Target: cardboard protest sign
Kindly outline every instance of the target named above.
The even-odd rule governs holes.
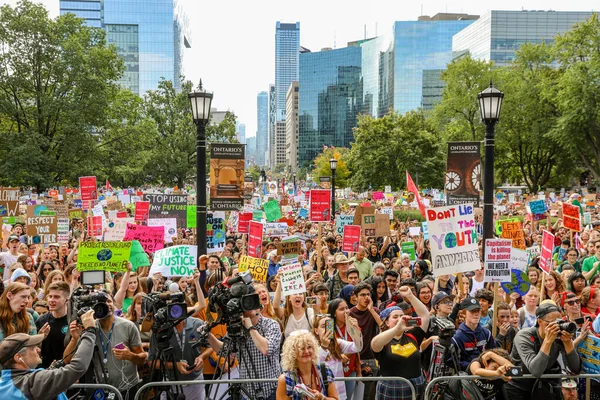
[[[27,206],[27,218],[26,220],[28,244],[39,244],[56,243],[58,234],[57,229],[57,216],[43,216],[40,214],[43,210],[34,206]]]
[[[508,239],[486,239],[485,246],[485,257],[484,278],[484,282],[510,282],[511,278],[511,256],[512,240]]]
[[[119,219],[109,220],[104,235],[104,241],[121,241],[124,239],[127,226],[127,222],[133,224],[134,220],[133,218],[121,218]]]
[[[239,273],[250,271],[252,276],[255,281],[260,282],[266,282],[266,277],[267,279],[269,261],[264,259],[247,256],[241,256],[239,264]]]
[[[343,225],[343,234],[342,251],[347,252],[357,252],[360,245],[361,237],[361,227],[357,225]]]
[[[336,224],[336,233],[340,235],[344,233],[344,226],[349,225],[353,225],[354,217],[353,215],[337,215],[335,220]]]
[[[196,206],[194,205],[187,205],[186,214],[186,227],[189,228],[196,228],[197,224],[196,219],[197,219]]]
[[[283,261],[287,261],[295,259],[297,260],[298,256],[302,250],[302,244],[300,240],[296,237],[291,237],[289,238],[284,238],[281,242],[277,244],[277,255],[283,256]]]
[[[207,243],[207,253],[209,254],[222,251],[225,247],[226,232],[225,223],[225,211],[215,211],[207,213],[207,225],[206,229]]]
[[[196,263],[197,257],[197,246],[193,245],[179,245],[177,246],[168,247],[155,252],[149,275],[160,273],[165,277],[180,276],[184,276],[188,277],[193,275],[197,265]]]
[[[473,203],[478,207],[480,196],[479,192],[481,189],[480,142],[448,142],[447,163],[447,170],[445,178],[445,189],[447,197],[447,204],[452,205],[466,203]]]
[[[284,265],[280,266],[279,271],[281,271],[282,296],[286,296],[294,294],[302,293],[306,292],[306,287],[304,278],[302,270],[302,265],[299,263],[293,263],[295,264]]]
[[[511,269],[515,269],[525,271],[529,265],[530,255],[526,250],[517,249],[512,247],[511,252]]]
[[[475,227],[473,204],[464,204],[464,205],[440,207],[427,209],[426,214],[434,271],[435,275],[449,274],[472,271],[480,268],[480,263],[477,233]]]
[[[288,227],[287,223],[277,222],[273,222],[275,223],[266,223],[265,226],[265,236],[272,237],[270,236],[275,236],[280,237],[289,235],[288,234]]]
[[[265,203],[264,203],[263,207],[266,217],[267,222],[272,222],[281,219],[282,217],[280,206],[277,200],[272,200]]]
[[[151,266],[148,256],[138,240],[131,241],[132,245],[130,253],[130,257],[129,260],[132,265],[132,270],[136,272],[138,268],[147,266]]]
[[[544,230],[542,236],[542,247],[538,264],[538,266],[546,272],[549,273],[551,268],[551,261],[552,255],[554,248],[554,242],[555,236],[548,231]]]
[[[238,227],[237,232],[241,234],[245,234],[249,233],[249,223],[252,219],[252,213],[250,212],[241,212],[240,214],[239,212],[238,223]]]
[[[150,202],[146,201],[140,201],[135,203],[135,208],[134,221],[139,222],[144,222],[148,220],[149,216]]]
[[[182,228],[187,227],[188,206],[187,203],[187,195],[177,194],[161,194],[151,193],[143,195],[143,200],[150,202],[149,214],[149,218],[175,218],[177,222],[177,227]]]
[[[563,226],[567,229],[578,232],[582,231],[581,230],[580,208],[576,206],[568,203],[563,203],[562,207],[563,215]]]
[[[414,242],[410,241],[411,242],[402,242],[401,245],[401,252],[404,254],[409,254],[411,262],[412,261],[413,262],[417,260]]]
[[[20,190],[17,188],[0,188],[0,217],[18,216],[19,212],[19,206]]]
[[[90,201],[94,201],[98,199],[96,176],[88,176],[86,177],[79,177],[80,194],[84,209],[87,209],[88,205]]]
[[[600,374],[600,354],[598,349],[600,349],[600,338],[594,336],[590,334],[577,346],[577,352],[580,356],[583,362],[582,367],[582,373],[587,374]]]
[[[376,236],[376,233],[375,214],[363,214],[361,217],[361,227],[364,233],[364,237],[369,237]]]
[[[84,211],[81,209],[69,209],[68,216],[68,217],[70,220],[75,219],[83,219],[84,217]]]
[[[362,223],[362,215],[365,214],[375,214],[375,207],[370,205],[359,205],[361,206],[357,207],[355,212],[354,217],[352,224],[355,225],[361,225]]]
[[[260,258],[262,254],[263,225],[263,224],[252,220],[249,224],[248,250],[248,255],[252,257]]]
[[[132,242],[80,242],[78,248],[77,269],[80,271],[92,271],[99,270],[115,272],[123,272],[127,270],[127,265],[129,261]]]
[[[230,210],[238,210],[243,207],[244,201],[244,186],[245,144],[211,143],[210,148],[210,204],[212,209],[221,211]]]
[[[543,200],[537,200],[535,201],[531,201],[529,204],[530,209],[532,214],[535,215],[543,214],[546,212],[546,208],[545,203]]]
[[[137,225],[127,223],[125,236],[123,240],[127,241],[138,240],[147,253],[153,253],[163,248],[164,246],[164,227],[156,227]]]
[[[502,233],[501,238],[512,239],[512,246],[516,248],[524,250],[526,247],[524,235],[520,221],[512,222],[506,222],[502,221]]]
[[[69,208],[68,204],[56,202],[50,203],[45,203],[47,202],[43,203],[48,207],[48,210],[54,211],[57,218],[63,218],[68,219],[69,217]]]
[[[164,229],[164,237],[166,243],[173,243],[173,237],[177,238],[177,222],[176,218],[149,218],[147,226],[162,226]]]
[[[375,214],[375,236],[380,237],[389,236],[390,234],[390,226],[389,219],[388,215],[384,214]]]
[[[528,276],[525,272],[517,269],[511,269],[511,278],[510,282],[501,283],[501,286],[506,293],[517,293],[521,296],[525,296],[529,290],[531,286]]]

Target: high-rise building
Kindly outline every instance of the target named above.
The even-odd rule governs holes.
[[[125,65],[125,71],[118,83],[137,94],[142,95],[148,90],[156,89],[161,78],[173,81],[176,88],[180,89],[179,78],[182,74],[183,48],[191,48],[187,17],[176,0],[101,0],[60,0],[60,14],[72,13],[83,19],[88,26],[102,28],[106,31],[107,44],[114,44]]]
[[[236,119],[236,139],[237,139],[239,143],[245,144],[246,142],[246,135],[245,130],[246,132],[246,127],[244,123],[240,123]]]
[[[287,91],[292,81],[297,81],[299,74],[300,34],[300,23],[283,23],[278,21],[276,24],[275,43],[275,103],[276,121],[285,121],[286,103],[286,97]]]
[[[298,81],[292,81],[286,95],[286,123],[285,158],[286,166],[295,172],[298,167],[298,144],[299,128],[298,121],[299,99],[299,88]]]
[[[255,160],[257,165],[264,166],[266,159],[266,154],[268,150],[269,120],[269,97],[267,92],[264,91],[257,94],[257,121],[256,144]]]
[[[323,146],[348,147],[353,139],[352,129],[356,126],[357,115],[365,111],[363,107],[363,89],[361,79],[361,48],[358,44],[348,47],[334,50],[326,49],[319,52],[304,53],[300,55],[299,106],[298,158],[297,163],[292,167],[308,167],[314,158],[323,150]]]
[[[275,132],[273,151],[273,155],[271,168],[273,168],[280,164],[286,164],[286,121],[276,121],[275,125],[274,134]]]
[[[569,30],[578,22],[582,22],[591,16],[593,12],[563,11],[529,11],[525,10],[519,11],[492,11],[488,12],[470,26],[455,34],[452,40],[453,57],[457,58],[468,53],[475,59],[493,61],[496,66],[506,66],[515,59],[515,53],[523,43],[552,43],[556,34],[562,34]]]
[[[265,164],[266,167],[270,168],[274,167],[275,153],[275,130],[276,112],[275,85],[271,84],[269,87],[268,126],[268,137],[266,157]]]
[[[246,160],[246,165],[249,166],[256,164],[256,151],[257,137],[250,137],[246,138],[246,150],[245,154]]]

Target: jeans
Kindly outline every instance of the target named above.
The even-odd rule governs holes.
[[[351,399],[355,388],[357,383],[357,381],[345,381],[346,395],[348,399]],[[356,371],[352,373],[347,377],[354,377],[358,376]]]
[[[365,382],[365,386],[364,397],[365,400],[374,400],[376,395],[376,389],[377,381],[371,381],[369,382]],[[380,371],[375,359],[361,359],[361,361],[367,364],[371,369],[374,376],[380,376]]]

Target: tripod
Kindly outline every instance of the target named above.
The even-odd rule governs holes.
[[[439,343],[435,345],[432,356],[432,361],[429,370],[429,380],[442,376],[447,376],[458,375],[460,370],[459,365],[460,365],[458,355],[456,350],[456,346],[452,343],[450,339],[440,339]],[[432,392],[434,396],[433,399],[440,399],[449,390],[448,386],[448,382],[439,382]],[[446,362],[450,359],[451,365]]]
[[[174,383],[178,381],[178,372],[174,355],[174,350],[168,340],[158,342],[158,348],[157,357],[152,362],[150,380],[151,382],[160,381],[169,381],[169,368],[167,368],[167,362],[172,363],[173,379]],[[167,399],[174,400],[178,399],[184,396],[182,386],[180,385],[173,385],[171,388],[167,387],[157,387],[154,399],[157,400],[161,398],[162,393],[165,393]],[[156,368],[156,362],[160,362],[158,370]],[[175,387],[175,392],[170,391]]]

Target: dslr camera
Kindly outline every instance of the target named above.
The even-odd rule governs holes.
[[[108,297],[106,293],[101,291],[96,293],[91,287],[85,286],[81,286],[74,291],[71,297],[71,309],[76,311],[77,320],[79,320],[81,316],[90,310],[94,310],[94,318],[99,319],[103,319],[109,316],[110,311],[107,303]]]

